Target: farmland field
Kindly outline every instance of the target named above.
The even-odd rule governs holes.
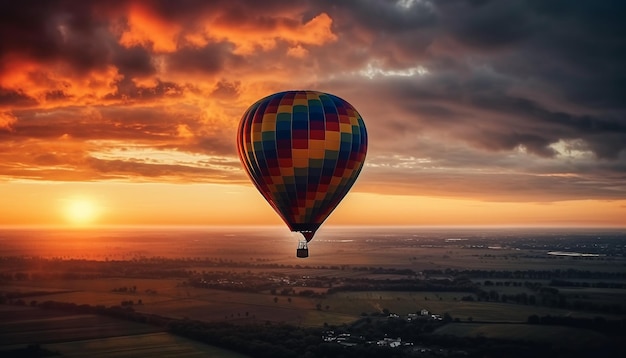
[[[460,297],[465,293],[413,292],[390,292],[373,291],[369,292],[347,292],[329,296],[324,303],[329,305],[333,311],[357,316],[361,312],[382,311],[385,307],[392,312],[403,315],[418,312],[422,309],[426,309],[430,312],[439,314],[448,313],[452,316],[464,320],[470,317],[474,320],[479,321],[508,322],[526,322],[528,317],[533,314],[542,315],[550,314],[555,315],[566,315],[572,312],[567,310],[544,307],[514,305],[495,302],[468,302],[451,300],[451,297]],[[581,317],[594,317],[594,314],[576,314]]]
[[[593,347],[601,347],[607,343],[606,337],[596,332],[585,329],[569,327],[549,326],[551,327],[522,324],[490,324],[468,323],[452,323],[438,329],[435,334],[453,335],[463,337],[483,337],[505,339],[514,339],[550,343],[558,346],[571,348],[582,347],[588,348]]]
[[[511,338],[537,340],[542,337],[557,342],[564,336],[575,337],[582,345],[593,346],[590,341],[577,337],[585,332],[570,327],[525,325],[530,316],[569,317],[614,320],[626,319],[626,234],[619,231],[516,230],[378,228],[370,230],[343,228],[322,230],[310,247],[311,257],[305,260],[294,258],[295,240],[288,232],[274,228],[226,228],[150,229],[146,228],[91,231],[3,230],[0,234],[0,298],[9,305],[9,310],[0,311],[0,340],[5,350],[16,345],[39,343],[70,355],[89,349],[96,356],[152,355],[154,346],[163,346],[159,356],[194,356],[196,350],[178,351],[178,338],[170,335],[161,328],[92,315],[63,314],[56,316],[45,310],[35,313],[31,307],[49,301],[107,307],[122,307],[133,312],[176,319],[240,325],[255,324],[287,324],[297,327],[348,326],[361,318],[393,313],[403,317],[424,310],[439,315],[447,314],[451,322],[438,329],[438,333],[467,337]],[[591,251],[595,256],[584,257],[548,255],[552,251]],[[597,332],[587,334],[601,342],[604,336]],[[44,331],[36,333],[31,322],[36,322]],[[201,345],[205,350],[218,348]]]
[[[399,314],[415,313],[424,308],[434,313],[448,313],[454,317],[464,320],[470,317],[475,320],[514,322],[524,322],[531,314],[546,315],[567,315],[571,311],[556,308],[529,306],[523,306],[494,302],[464,302],[459,299],[467,293],[459,292],[400,292],[379,291],[341,292],[317,299],[302,297],[292,297],[290,301],[283,297],[279,297],[277,302],[272,301],[275,296],[261,293],[252,293],[177,287],[175,280],[115,280],[76,281],[76,287],[82,290],[46,295],[44,299],[81,304],[104,305],[117,305],[123,300],[141,298],[143,303],[134,307],[136,311],[178,318],[190,317],[208,321],[222,321],[257,322],[270,321],[309,326],[322,323],[343,322],[357,319],[361,313],[377,312],[386,309]],[[118,284],[131,282],[157,289],[157,293],[152,295],[110,292]],[[61,289],[52,283],[28,289]],[[316,303],[321,303],[325,312],[319,312],[315,310]],[[594,313],[578,313],[578,317],[594,317]],[[612,299],[619,299],[618,294],[608,296]],[[325,322],[319,317],[331,318]],[[332,319],[333,315],[339,315],[338,319]]]
[[[247,357],[241,354],[216,347],[199,343],[163,332],[158,333],[135,335],[130,335],[118,337],[112,337],[97,339],[53,344],[45,345],[48,349],[60,352],[65,356],[70,357],[83,357],[85,352],[89,352],[89,357],[154,357],[158,358],[175,357],[209,357],[242,358]]]
[[[214,356],[240,358],[245,356],[219,348],[197,343],[162,331],[157,327],[89,314],[79,315],[27,307],[9,307],[0,305],[0,353],[17,349],[35,343],[49,350],[58,352],[67,357],[84,357],[87,351],[90,357],[135,357],[139,356],[162,357],[197,357]]]

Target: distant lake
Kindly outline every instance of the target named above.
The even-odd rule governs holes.
[[[602,256],[604,255],[589,253],[570,252],[556,251],[551,251],[547,253],[549,254],[547,255],[560,256],[583,257],[597,257]]]

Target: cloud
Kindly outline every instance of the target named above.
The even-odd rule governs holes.
[[[623,197],[626,162],[626,74],[625,27],[621,18],[626,6],[620,2],[454,0],[446,1],[253,1],[235,0],[170,2],[166,1],[122,0],[109,2],[52,0],[35,6],[28,1],[0,4],[0,105],[1,177],[30,177],[51,180],[174,180],[237,181],[245,177],[237,166],[234,133],[243,111],[256,100],[274,92],[291,89],[316,89],[334,93],[354,104],[365,119],[370,137],[368,165],[355,189],[375,192],[383,188],[413,194],[427,193],[443,196],[469,196],[494,200],[549,200]],[[148,160],[120,154],[123,148],[149,150],[178,160]],[[189,158],[207,160],[206,165],[190,165]],[[94,143],[109,143],[102,151],[94,150]]]
[[[215,74],[223,70],[227,57],[233,56],[231,45],[225,42],[219,43],[208,44],[202,47],[186,47],[166,57],[166,65],[168,70],[176,72],[189,73],[194,73]]]
[[[5,108],[12,107],[10,108],[21,107],[25,107],[37,105],[37,101],[33,98],[23,93],[23,91],[15,90],[10,90],[0,87],[0,108],[5,107]]]
[[[12,113],[8,112],[0,112],[0,129],[9,130],[11,130],[12,125],[18,120],[16,118]]]
[[[507,155],[468,148],[462,145],[449,143],[443,144],[437,143],[421,137],[414,144],[415,148],[404,153],[414,153],[415,156],[394,154],[375,156],[370,155],[363,173],[367,180],[358,184],[359,190],[372,191],[378,186],[396,194],[464,198],[493,201],[512,201],[548,202],[575,198],[602,199],[614,200],[626,198],[624,182],[626,178],[626,166],[613,162],[597,163],[593,157],[578,154],[570,155],[565,158],[545,158],[530,160],[533,155],[519,149]]]

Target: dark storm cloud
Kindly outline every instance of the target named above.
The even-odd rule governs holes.
[[[452,33],[461,44],[478,49],[475,54],[489,56],[479,61],[490,66],[497,72],[509,78],[510,84],[506,90],[516,86],[532,91],[532,86],[523,83],[532,80],[550,90],[546,95],[562,96],[570,107],[556,111],[525,97],[509,95],[504,92],[490,94],[484,98],[476,98],[474,104],[478,108],[484,108],[501,113],[502,117],[519,115],[519,124],[511,123],[513,128],[523,126],[527,122],[533,123],[537,132],[544,130],[543,137],[551,142],[569,138],[580,138],[585,140],[599,157],[615,159],[626,146],[626,103],[623,98],[626,91],[626,70],[622,64],[626,62],[626,26],[619,15],[626,11],[625,3],[619,1],[589,2],[556,1],[552,2],[533,1],[517,2],[493,1],[474,6],[458,1],[436,3],[446,16],[441,19],[453,29]],[[492,25],[490,19],[504,19],[519,17],[501,25]],[[461,24],[463,31],[455,32],[452,24]],[[503,53],[489,54],[488,50],[501,48]],[[491,37],[504,34],[503,40]],[[587,112],[579,116],[578,111]],[[449,6],[455,6],[456,12]],[[471,88],[466,92],[471,95]]]
[[[153,12],[157,13],[160,17],[178,21],[191,21],[208,13],[213,14],[219,14],[225,18],[241,25],[247,23],[246,19],[260,17],[263,15],[282,14],[293,9],[304,8],[304,2],[276,0],[259,1],[243,0],[214,0],[210,1],[200,0],[170,1],[170,0],[124,0],[117,3],[132,4],[140,4],[150,8]],[[272,21],[268,17],[267,21]]]
[[[376,92],[388,103],[400,104],[418,125],[448,130],[457,137],[489,150],[509,150],[521,145],[539,156],[550,156],[555,154],[548,146],[562,140],[583,139],[598,157],[616,160],[626,147],[626,67],[626,24],[620,16],[626,8],[623,2],[521,1],[451,1],[414,1],[408,9],[395,2],[340,2],[330,12],[338,24],[347,22],[354,25],[353,32],[336,24],[337,31],[344,31],[338,44],[350,52],[349,41],[360,43],[364,37],[373,44],[368,50],[369,60],[378,59],[378,66],[388,70],[401,69],[420,64],[430,71],[425,78],[392,78],[385,80],[377,77]],[[403,130],[412,125],[397,126]]]
[[[156,71],[150,54],[147,49],[137,46],[124,47],[119,44],[115,34],[110,31],[112,23],[107,16],[116,13],[115,6],[122,2],[53,1],[37,2],[25,1],[23,2],[3,2],[0,6],[0,39],[0,76],[11,76],[16,69],[36,63],[41,67],[37,70],[27,70],[28,76],[34,85],[44,88],[63,87],[46,91],[38,100],[63,105],[64,100],[74,99],[78,95],[91,95],[87,93],[72,94],[70,90],[72,77],[79,82],[93,71],[104,71],[112,65],[120,75],[119,79],[103,79],[118,83],[119,88],[103,98],[114,99],[123,96],[134,98],[152,98],[156,94],[163,93],[161,83],[152,89],[128,89],[130,80],[135,77],[154,75]],[[11,106],[37,106],[37,100],[29,98],[20,91],[14,90],[8,94],[13,97],[20,97],[12,100]],[[52,79],[46,72],[56,68],[62,68],[65,78]],[[4,97],[5,90],[1,90],[0,98]],[[24,83],[24,90],[30,84]]]
[[[146,48],[139,46],[134,46],[127,48],[117,45],[113,47],[117,50],[113,53],[112,62],[120,71],[123,74],[127,77],[144,76],[152,75],[156,72],[150,52]]]
[[[165,82],[158,80],[156,82],[153,86],[139,86],[129,79],[125,78],[117,83],[117,92],[104,96],[104,100],[119,100],[150,101],[164,97],[168,97],[172,98],[181,97],[186,88],[173,82]]]
[[[25,94],[21,91],[11,90],[0,87],[0,108],[5,107],[22,107],[33,106],[37,104],[37,100]]]
[[[53,91],[48,91],[45,95],[46,101],[59,101],[67,99],[71,97],[72,96],[67,94],[61,90],[51,90]]]
[[[311,2],[311,6],[316,10],[310,12],[313,14],[317,11],[327,11],[341,19],[335,27],[340,30],[350,31],[350,26],[358,26],[366,28],[375,33],[395,35],[406,32],[416,30],[427,30],[437,25],[437,16],[431,3],[424,1],[418,1],[412,2],[410,7],[399,6],[399,1],[366,1],[352,0],[339,2],[326,0],[328,1]]]
[[[236,57],[231,55],[232,47],[227,43],[214,43],[199,48],[193,47],[184,47],[168,56],[168,60],[169,70],[174,71],[188,73],[194,73],[215,74],[220,72],[224,67],[224,63],[228,57]]]
[[[231,82],[224,80],[220,80],[215,87],[215,89],[210,93],[213,97],[225,99],[229,99],[237,97],[239,94],[241,82],[239,81]]]
[[[361,184],[364,190],[371,190],[377,186],[385,186],[391,191],[397,194],[416,194],[455,197],[461,196],[493,201],[554,201],[578,198],[616,200],[626,198],[626,160],[626,155],[619,161],[597,161],[589,154],[576,158],[575,154],[563,157],[558,160],[551,158],[530,159],[528,153],[514,152],[507,154],[470,148],[459,143],[440,143],[431,138],[420,137],[411,143],[406,143],[409,147],[403,153],[412,153],[416,156],[391,154],[380,156],[375,154],[368,157],[367,167],[364,171],[369,181]]]
[[[510,46],[523,40],[529,36],[536,30],[533,26],[533,13],[527,9],[528,1],[443,1],[433,3],[438,9],[443,28],[456,39],[469,46],[484,49],[495,49]]]
[[[77,1],[22,1],[18,2],[3,2],[0,6],[0,35],[3,40],[0,46],[0,56],[16,54],[46,62],[60,60],[66,61],[76,72],[82,72],[108,63],[109,57],[109,50],[103,44],[110,43],[109,33],[102,31],[103,23],[96,18],[91,4]]]

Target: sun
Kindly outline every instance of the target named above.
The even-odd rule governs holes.
[[[88,225],[92,223],[96,220],[99,213],[97,205],[92,201],[87,199],[81,198],[76,198],[68,201],[64,213],[67,220],[72,224],[78,226],[83,226]]]

